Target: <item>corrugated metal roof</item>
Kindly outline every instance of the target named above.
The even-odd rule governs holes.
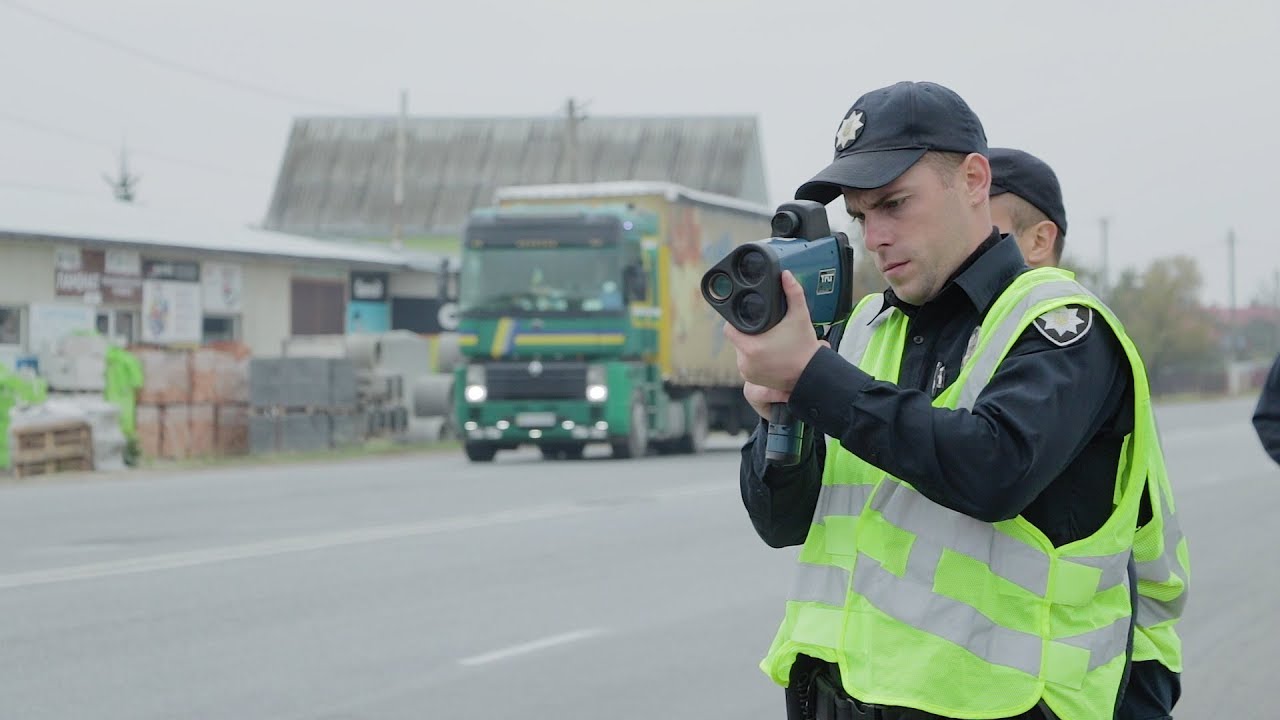
[[[406,142],[403,207],[400,220],[403,236],[455,233],[473,208],[492,203],[494,190],[501,186],[604,181],[653,181],[677,183],[699,191],[734,197],[753,203],[766,204],[764,170],[756,118],[748,116],[715,117],[622,118],[590,117],[577,128],[577,175],[573,174],[565,120],[557,118],[407,118],[405,125]],[[265,224],[270,228],[314,236],[389,237],[396,219],[393,199],[397,117],[363,118],[303,118],[295,120]]]
[[[717,206],[742,212],[772,217],[774,210],[766,206],[731,197],[694,190],[676,184],[656,182],[607,182],[588,184],[566,184],[500,187],[495,192],[495,200],[526,200],[627,197],[632,196],[661,196],[671,200],[681,197],[699,203]]]
[[[400,268],[422,267],[430,263],[427,258],[395,252],[385,248],[365,247],[222,223],[210,222],[190,214],[132,205],[105,198],[101,200],[39,191],[0,188],[0,237],[43,238],[192,250]]]

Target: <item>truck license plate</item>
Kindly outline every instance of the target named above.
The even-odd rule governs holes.
[[[516,425],[520,427],[550,427],[555,424],[556,418],[554,412],[526,412],[520,413],[516,416]]]

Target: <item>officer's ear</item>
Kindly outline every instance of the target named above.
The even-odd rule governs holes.
[[[960,169],[964,184],[964,189],[971,206],[976,206],[989,199],[991,180],[991,172],[989,160],[984,155],[977,153],[971,153],[965,157]]]
[[[1023,235],[1026,239],[1024,253],[1027,264],[1031,267],[1041,267],[1057,265],[1054,251],[1058,232],[1057,224],[1050,220],[1043,220],[1026,229]]]

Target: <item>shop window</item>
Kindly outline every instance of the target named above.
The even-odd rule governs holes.
[[[99,333],[117,343],[126,347],[133,344],[136,336],[135,331],[136,312],[132,310],[102,310],[96,314],[95,327]]]
[[[0,345],[20,345],[22,341],[22,308],[13,306],[0,306]]]
[[[205,316],[203,320],[203,342],[207,343],[216,342],[226,342],[238,340],[237,325],[237,318],[228,316]]]

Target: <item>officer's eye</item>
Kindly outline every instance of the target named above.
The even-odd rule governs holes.
[[[900,209],[905,203],[907,199],[906,197],[902,197],[889,200],[885,200],[881,205],[881,208],[888,211],[894,211]]]

